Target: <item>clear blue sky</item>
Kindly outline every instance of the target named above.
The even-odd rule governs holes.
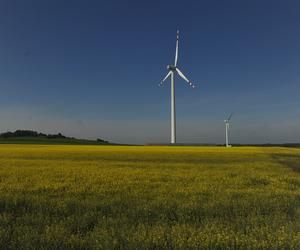
[[[174,61],[176,29],[180,30],[180,45],[179,68],[198,86],[194,91],[181,80],[177,79],[177,110],[178,142],[213,142],[222,143],[224,139],[224,117],[234,110],[231,134],[232,142],[239,143],[300,142],[300,0],[207,1],[113,1],[1,0],[0,7],[0,131],[13,130],[19,128],[33,129],[45,132],[62,132],[67,135],[88,138],[99,137],[116,142],[139,143],[169,141],[170,117],[170,82],[160,89],[157,85],[167,72],[166,65]]]

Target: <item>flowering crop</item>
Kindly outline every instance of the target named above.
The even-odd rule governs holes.
[[[300,171],[300,149],[285,148],[235,147],[230,148],[216,147],[175,147],[153,146],[85,146],[33,145],[0,145],[0,249],[7,249],[300,249]]]

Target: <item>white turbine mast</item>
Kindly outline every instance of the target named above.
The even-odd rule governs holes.
[[[231,145],[229,143],[229,135],[230,125],[230,121],[232,117],[233,113],[231,113],[227,118],[226,117],[224,121],[225,125],[225,143],[226,147],[231,147]]]
[[[160,86],[162,86],[166,79],[170,77],[171,81],[171,144],[175,144],[176,142],[176,118],[175,99],[175,81],[174,77],[176,73],[177,74],[184,80],[193,88],[195,88],[195,85],[190,81],[188,79],[179,69],[177,66],[178,62],[179,38],[179,32],[177,29],[176,45],[175,60],[174,65],[169,65],[167,66],[168,72],[164,79],[163,79],[159,85]]]

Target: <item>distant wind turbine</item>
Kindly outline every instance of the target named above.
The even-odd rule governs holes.
[[[224,120],[225,126],[225,139],[226,147],[231,147],[231,145],[229,143],[229,135],[230,125],[230,121],[232,117],[233,113],[232,113],[227,117],[228,118]]]
[[[165,77],[158,86],[162,86],[166,79],[167,79],[171,76],[171,144],[175,144],[176,142],[176,119],[175,100],[175,82],[174,75],[177,74],[183,79],[193,88],[195,88],[195,85],[187,79],[187,77],[181,72],[177,66],[178,60],[178,56],[179,36],[179,31],[177,31],[176,46],[175,60],[174,65],[168,65],[167,67],[168,71],[169,71]]]

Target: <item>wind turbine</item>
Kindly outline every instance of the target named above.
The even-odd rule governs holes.
[[[167,66],[168,72],[164,79],[163,79],[159,85],[160,86],[162,86],[165,81],[170,77],[171,79],[171,144],[175,144],[176,142],[176,118],[175,99],[175,81],[174,77],[176,73],[177,74],[184,80],[193,88],[195,88],[195,85],[191,82],[188,79],[179,69],[177,66],[178,60],[178,56],[179,36],[179,32],[177,29],[176,45],[175,60],[174,65],[169,65]]]
[[[230,121],[233,114],[232,112],[227,118],[227,119],[224,120],[225,126],[225,133],[226,147],[231,147],[231,145],[229,143],[229,137]]]

